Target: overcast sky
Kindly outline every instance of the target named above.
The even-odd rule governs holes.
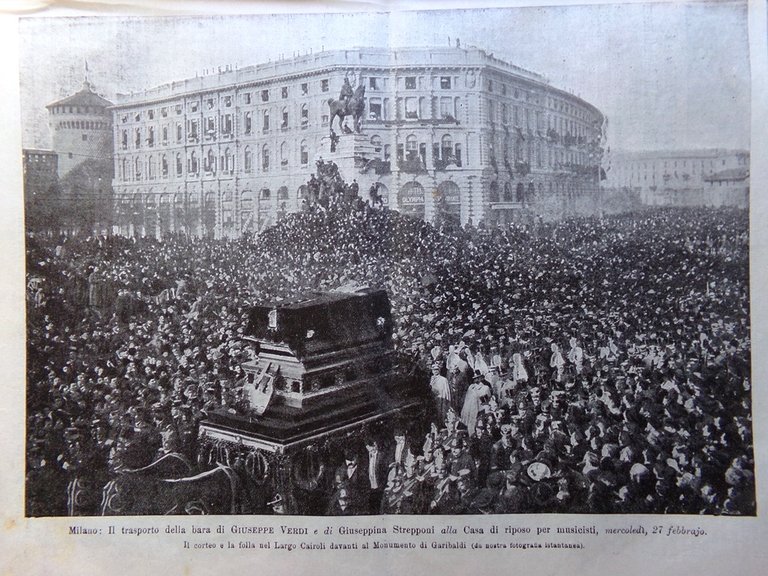
[[[554,86],[570,91],[592,103],[608,116],[608,145],[615,149],[749,148],[750,84],[746,2],[711,2],[581,6],[568,7],[302,15],[145,18],[28,18],[20,22],[23,146],[49,148],[51,144],[45,105],[80,89],[87,59],[90,78],[99,93],[110,99],[117,93],[140,90],[228,65],[241,67],[305,52],[364,46],[445,46],[459,37],[463,46],[477,46],[503,59],[547,77]]]

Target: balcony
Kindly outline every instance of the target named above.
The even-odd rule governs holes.
[[[425,164],[422,159],[417,157],[398,161],[398,170],[405,173],[418,174],[427,172]]]
[[[434,169],[437,171],[444,171],[451,167],[461,168],[462,164],[460,159],[457,158],[453,155],[447,155],[442,158],[434,157],[433,160]]]

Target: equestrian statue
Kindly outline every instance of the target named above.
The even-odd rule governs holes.
[[[353,90],[347,77],[345,80],[338,100],[332,98],[327,100],[330,110],[330,128],[332,133],[334,118],[339,117],[339,132],[345,132],[343,122],[346,116],[352,115],[353,121],[353,128],[355,133],[360,133],[365,104],[365,86],[361,83]]]

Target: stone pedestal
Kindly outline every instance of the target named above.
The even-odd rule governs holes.
[[[379,156],[370,141],[369,137],[362,134],[339,134],[335,147],[332,144],[330,135],[322,138],[314,160],[332,161],[338,166],[340,174],[345,181],[350,182],[354,179],[359,178],[361,169],[371,160]]]

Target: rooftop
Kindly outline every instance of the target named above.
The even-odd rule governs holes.
[[[742,154],[749,155],[749,151],[744,149],[706,148],[700,149],[666,150],[641,150],[637,151],[625,150],[614,150],[610,155],[615,159],[653,160],[660,159],[699,159],[722,158],[722,157]]]
[[[473,47],[407,47],[394,49],[369,47],[358,47],[352,49],[326,51],[271,61],[241,68],[220,67],[214,73],[167,83],[147,90],[117,95],[117,107],[154,100],[161,100],[176,97],[185,94],[250,83],[266,82],[272,79],[324,69],[371,68],[446,67],[468,67],[491,66],[531,82],[549,86],[548,78],[497,58],[481,49]]]
[[[749,177],[749,170],[745,167],[737,167],[739,168],[726,169],[707,176],[703,179],[706,181],[711,182],[738,181],[745,180]]]
[[[81,90],[74,94],[63,99],[53,102],[45,107],[49,109],[55,106],[90,106],[107,108],[106,107],[112,106],[112,103],[94,92],[91,84],[86,79]]]

